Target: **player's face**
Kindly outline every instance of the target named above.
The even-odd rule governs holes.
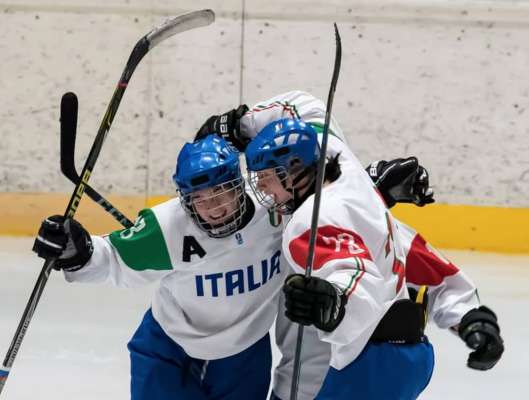
[[[194,192],[191,196],[191,201],[194,209],[205,222],[213,226],[221,225],[229,220],[236,214],[239,208],[239,204],[238,193],[236,187],[230,184],[222,184],[211,188],[207,188]]]
[[[287,173],[281,173],[275,168],[271,168],[256,172],[256,189],[265,195],[271,197],[275,205],[280,205],[285,203],[288,201],[293,199],[292,192],[285,189],[293,186],[292,185],[291,180]]]

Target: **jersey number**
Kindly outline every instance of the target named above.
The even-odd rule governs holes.
[[[125,230],[120,233],[120,238],[123,239],[127,239],[131,238],[134,234],[139,232],[144,229],[147,226],[143,217],[139,217],[135,223],[135,225],[130,228]]]
[[[355,241],[354,236],[348,233],[341,232],[335,237],[322,236],[322,241],[327,245],[331,245],[333,241],[335,246],[334,251],[337,253],[341,252],[343,243],[346,247],[344,248],[352,255],[357,255],[363,253],[364,249],[358,245]]]

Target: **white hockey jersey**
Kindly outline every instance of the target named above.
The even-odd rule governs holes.
[[[142,210],[132,228],[115,232],[105,237],[93,236],[94,252],[88,264],[79,271],[65,273],[67,281],[90,282],[101,282],[108,281],[117,286],[133,287],[157,280],[161,280],[152,300],[153,315],[166,334],[182,347],[190,357],[209,360],[231,356],[249,347],[263,337],[272,325],[277,312],[277,297],[287,272],[281,253],[281,227],[272,225],[267,211],[252,198],[256,208],[254,217],[243,229],[228,237],[220,239],[212,239],[199,229],[183,209],[178,199],[173,199],[150,209]]]
[[[340,154],[341,175],[338,180],[323,188],[313,270],[313,275],[326,279],[340,287],[349,297],[344,320],[332,333],[319,332],[320,339],[332,344],[331,365],[338,369],[345,367],[358,356],[380,320],[395,300],[407,297],[407,293],[404,289],[404,271],[402,253],[399,244],[395,243],[393,219],[366,172],[344,142],[343,134],[336,121],[332,120],[328,144],[328,155]],[[295,91],[278,96],[254,106],[241,120],[241,132],[251,137],[269,123],[280,118],[300,118],[322,132],[325,114],[325,105],[319,100],[304,92]],[[304,273],[307,256],[314,196],[310,196],[299,208],[290,219],[283,234],[283,252],[289,264],[296,272]]]
[[[371,180],[365,180],[363,169],[347,147],[342,131],[335,120],[331,119],[328,155],[341,153],[340,162],[343,174],[334,190],[324,189],[322,201],[327,212],[317,243],[320,254],[315,263],[318,269],[329,268],[325,274],[315,271],[315,276],[330,276],[343,288],[349,278],[351,283],[351,292],[356,291],[357,306],[365,305],[367,313],[372,311],[370,307],[379,312],[374,319],[378,321],[395,299],[406,296],[405,291],[394,295],[391,286],[396,291],[402,284],[405,273],[408,287],[427,285],[429,294],[428,315],[440,328],[447,328],[458,324],[462,316],[471,309],[479,305],[475,287],[462,272],[441,256],[413,230],[390,216],[377,198],[368,193],[366,199],[371,199],[377,211],[371,210],[361,215],[347,209],[355,206],[355,200],[345,207],[344,215],[334,215],[334,209],[339,210],[348,200],[341,193],[349,193],[353,196],[364,191],[370,192]],[[321,132],[323,127],[325,112],[325,104],[308,93],[293,91],[262,102],[253,107],[241,120],[241,132],[251,137],[269,123],[277,119],[290,117],[301,118]],[[326,342],[319,340],[322,333],[313,327],[307,327],[305,333],[302,354],[302,371],[298,394],[300,400],[313,399],[321,386],[331,359],[331,346],[336,353],[341,342],[335,343],[330,335]],[[292,375],[297,324],[292,324],[284,315],[283,299],[281,299],[276,324],[276,341],[283,355],[281,361],[274,374],[274,392],[281,398],[289,398]],[[287,241],[283,243],[290,262],[296,271],[300,273],[305,263],[304,256],[309,245],[306,241],[312,207],[312,201],[309,206],[304,205],[306,215],[295,217],[299,225],[296,229],[290,222],[286,231],[293,243],[292,252]],[[386,260],[386,253],[391,260],[392,241],[394,246],[393,263],[381,262],[386,276],[390,270],[392,275],[385,286],[387,298],[370,295],[382,273],[377,270],[377,264],[362,256],[371,250]],[[343,223],[354,216],[360,220],[360,226],[369,223],[369,218],[377,219],[379,232],[387,238],[378,244],[372,238],[378,232],[364,232],[358,241],[359,232],[346,229]],[[356,345],[351,345],[348,353],[337,354],[339,362],[346,363],[363,347],[377,323],[372,323],[360,336]],[[350,179],[363,189],[353,194],[346,182]],[[385,217],[387,231],[380,223],[380,215]],[[351,297],[346,307],[351,310]],[[366,271],[366,263],[372,272]],[[349,257],[357,251],[356,257]],[[366,242],[370,245],[366,252]],[[360,210],[366,205],[360,204]],[[345,331],[346,337],[351,331]],[[332,202],[328,201],[330,195]]]
[[[324,124],[325,114],[325,105],[322,101],[307,93],[302,91],[291,91],[274,97],[256,104],[241,118],[240,125],[241,134],[245,137],[252,138],[256,136],[265,126],[274,121],[285,118],[295,118],[302,119],[305,123],[310,123],[317,132],[322,132]],[[330,134],[338,137],[345,142],[344,135],[335,120],[331,115]]]
[[[370,178],[342,143],[341,156],[342,175],[335,182],[323,187],[312,275],[325,279],[341,288],[348,298],[345,316],[339,326],[331,333],[319,331],[321,340],[332,343],[332,350],[330,365],[337,369],[341,369],[349,364],[360,354],[380,320],[395,301],[407,297],[404,282],[404,266],[403,253],[394,234],[395,230],[393,218],[372,185]],[[314,196],[311,196],[301,205],[287,225],[283,235],[283,251],[288,262],[297,273],[304,273],[310,235],[310,225]],[[338,139],[330,137],[329,144],[338,147]]]
[[[441,328],[450,328],[458,325],[464,315],[473,308],[479,307],[479,301],[476,288],[466,275],[424,240],[422,236],[409,227],[397,220],[397,233],[404,248],[406,257],[405,267],[406,285],[416,289],[424,285],[428,288],[428,306],[427,310],[428,322],[432,322]],[[302,368],[298,393],[298,400],[311,400],[315,398],[322,384],[328,369],[331,355],[331,345],[319,340],[317,329],[311,326],[305,328],[301,358]],[[279,303],[279,310],[276,322],[276,342],[282,354],[282,358],[274,373],[273,389],[275,394],[283,399],[289,399],[292,377],[295,344],[297,333],[297,325],[292,323],[284,315],[284,300],[281,296]]]

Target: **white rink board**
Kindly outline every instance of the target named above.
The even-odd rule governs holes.
[[[240,101],[251,103],[291,89],[309,90],[325,100],[330,80],[334,50],[332,22],[337,20],[343,39],[343,64],[334,104],[335,115],[350,139],[354,151],[363,163],[382,158],[416,155],[428,167],[440,203],[529,207],[529,146],[527,140],[529,121],[529,40],[529,1],[383,0],[271,1],[159,0],[67,0],[0,1],[0,52],[3,56],[0,71],[0,192],[30,192],[67,191],[70,186],[58,171],[58,107],[61,94],[73,89],[80,97],[79,164],[86,155],[131,48],[140,37],[164,19],[189,10],[210,7],[218,13],[214,25],[173,37],[146,57],[133,76],[91,180],[101,190],[124,195],[166,195],[175,192],[171,180],[177,152],[207,117],[238,105]]]
[[[68,284],[62,278],[60,273],[54,273],[50,279],[5,387],[2,399],[11,400],[104,400],[127,399],[129,395],[129,365],[126,345],[149,304],[152,286],[139,290],[119,289],[107,286]],[[447,332],[429,328],[429,335],[436,351],[436,367],[432,381],[420,400],[521,399],[529,390],[529,354],[527,347],[529,328],[525,321],[529,307],[529,257],[449,251],[444,253],[464,270],[478,285],[482,301],[492,307],[498,313],[506,346],[504,357],[493,370],[486,372],[472,371],[465,367],[467,350],[458,338]],[[42,264],[30,251],[32,239],[0,238],[0,346],[0,357],[4,356]],[[279,353],[274,348],[275,361]]]

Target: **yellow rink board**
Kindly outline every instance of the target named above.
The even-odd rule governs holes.
[[[461,205],[433,204],[420,208],[410,205],[397,205],[391,212],[402,221],[408,224],[418,231],[431,243],[437,247],[441,248],[460,249],[493,252],[516,253],[529,253],[529,208],[510,208]]]
[[[509,208],[459,205],[434,204],[421,208],[410,205],[398,205],[392,209],[393,215],[421,232],[428,241],[437,247],[444,248],[513,253],[529,253],[529,208]],[[69,199],[69,194],[49,193],[0,193],[0,208],[2,212],[2,222],[0,226],[0,235],[31,236],[35,234],[41,221],[44,217],[55,213],[62,214]],[[92,233],[96,234],[109,232],[120,228],[119,224],[90,199],[84,196],[78,209],[77,218]],[[168,199],[168,196],[159,196],[147,198],[139,196],[118,196],[108,195],[108,200],[129,218],[133,220],[140,209],[154,205]]]

